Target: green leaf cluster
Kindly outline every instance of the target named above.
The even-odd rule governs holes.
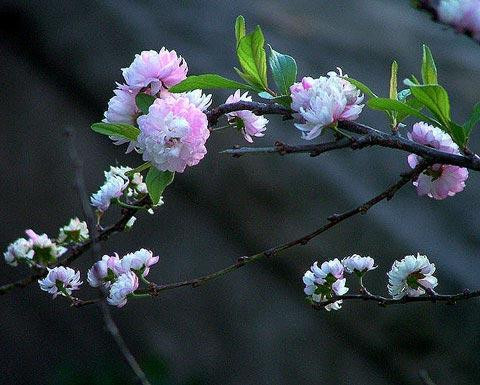
[[[421,74],[422,84],[413,74],[403,82],[409,87],[398,92],[397,87],[397,78],[398,66],[395,60],[392,64],[389,98],[381,98],[359,87],[364,92],[371,97],[366,104],[372,109],[384,111],[391,120],[392,127],[397,128],[398,124],[408,117],[413,116],[438,127],[447,132],[460,147],[465,147],[468,141],[471,130],[480,120],[480,104],[476,105],[465,125],[459,125],[452,120],[451,115],[449,96],[445,88],[438,84],[437,68],[430,49],[424,44],[422,57]],[[427,114],[422,112],[426,109]]]

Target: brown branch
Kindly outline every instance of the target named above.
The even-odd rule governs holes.
[[[434,163],[451,164],[477,171],[480,171],[480,157],[469,151],[467,155],[445,153],[431,147],[425,146],[395,134],[386,133],[356,122],[342,121],[337,123],[340,129],[362,136],[352,139],[316,144],[290,145],[278,142],[272,147],[263,147],[259,148],[249,147],[236,147],[222,152],[238,157],[245,155],[277,153],[281,155],[297,153],[308,153],[312,156],[316,156],[326,152],[344,148],[360,149],[372,146],[377,146],[399,150],[418,155]],[[214,109],[212,115],[208,115],[210,124],[214,126],[221,114],[244,109],[248,109],[260,114],[275,114],[290,118],[292,111],[280,105],[254,102],[242,102],[221,105]]]
[[[193,279],[161,285],[153,283],[151,283],[147,289],[137,290],[135,294],[149,294],[152,296],[156,296],[162,291],[174,289],[187,286],[196,287],[236,270],[246,265],[257,261],[261,259],[272,257],[283,251],[291,248],[297,245],[305,245],[312,239],[349,218],[359,214],[364,214],[373,206],[384,200],[390,200],[398,190],[410,181],[416,178],[429,164],[424,161],[419,164],[416,168],[402,175],[400,179],[395,183],[391,185],[384,191],[368,201],[360,205],[353,209],[340,214],[334,214],[327,218],[327,223],[318,229],[302,237],[272,248],[263,251],[254,255],[241,257],[234,263],[221,270],[202,276]],[[78,307],[91,304],[89,302],[84,304],[78,304]],[[96,299],[95,302],[102,299]]]
[[[354,294],[338,296],[334,296],[327,301],[319,303],[313,303],[312,306],[317,309],[322,309],[327,305],[340,300],[346,301],[351,300],[369,301],[374,302],[383,307],[393,305],[397,305],[411,303],[427,302],[434,303],[440,302],[450,304],[454,304],[458,301],[473,298],[480,297],[480,290],[474,291],[465,290],[465,292],[453,294],[446,294],[430,293],[426,296],[414,297],[410,297],[406,296],[400,299],[395,299],[369,293],[370,292],[364,292],[360,294]]]

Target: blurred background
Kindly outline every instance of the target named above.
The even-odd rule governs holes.
[[[122,81],[120,68],[128,66],[138,51],[167,47],[184,55],[192,74],[215,72],[234,79],[234,20],[239,13],[246,17],[247,27],[262,26],[266,39],[276,50],[296,57],[300,75],[320,76],[338,66],[379,93],[386,94],[391,60],[398,59],[401,77],[419,73],[422,42],[430,46],[436,58],[441,82],[450,90],[454,118],[462,123],[478,98],[480,48],[474,42],[430,21],[429,17],[411,8],[408,0],[265,1],[32,1],[4,0],[0,3],[1,169],[0,244],[2,251],[27,228],[54,236],[70,217],[83,215],[73,183],[73,170],[64,130],[74,129],[78,150],[84,159],[87,189],[94,193],[103,180],[103,171],[113,164],[137,166],[142,160],[88,129],[91,123],[101,120],[116,81]],[[373,304],[349,302],[335,314],[314,310],[305,303],[301,277],[312,262],[359,253],[374,256],[379,266],[366,280],[371,289],[385,294],[386,274],[394,259],[419,251],[428,255],[437,266],[440,293],[479,288],[478,176],[472,172],[465,191],[442,202],[417,197],[413,186],[407,186],[390,202],[377,205],[368,215],[355,217],[305,245],[290,250],[277,257],[248,267],[196,289],[187,288],[166,292],[156,299],[131,300],[125,308],[111,310],[132,351],[155,384],[421,384],[419,372],[426,369],[436,384],[480,384],[480,304],[474,300],[453,306],[420,304],[382,309]],[[335,152],[312,158],[305,155],[244,157],[236,160],[218,151],[245,142],[234,130],[213,134],[208,143],[209,154],[199,165],[178,176],[164,195],[165,205],[153,216],[141,215],[130,234],[113,236],[96,256],[87,255],[73,265],[84,272],[103,253],[124,253],[146,246],[161,256],[149,277],[159,283],[187,279],[222,268],[243,255],[249,255],[318,228],[328,215],[354,207],[385,188],[407,169],[406,154],[382,149]],[[100,309],[94,306],[74,310],[61,298],[54,301],[36,285],[0,297],[1,384],[134,384],[136,380],[104,326]],[[277,140],[301,144],[299,132],[290,124],[271,117],[266,137],[255,140],[255,145],[271,145]],[[1,284],[26,276],[28,271],[1,264]],[[381,113],[365,112],[360,121],[387,131],[387,122]],[[215,104],[223,102],[228,95],[222,91],[214,94]],[[472,148],[479,151],[479,135],[473,135]],[[83,296],[96,294],[84,284]]]

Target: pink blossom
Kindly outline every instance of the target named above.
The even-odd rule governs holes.
[[[114,96],[108,101],[108,108],[105,112],[103,121],[107,123],[122,123],[134,125],[138,116],[141,114],[136,104],[136,97],[140,89],[132,89],[125,85],[117,83],[117,89],[114,90]],[[134,141],[130,141],[121,137],[115,136],[110,136],[115,145],[121,145],[127,143],[129,143],[126,153],[130,152],[135,148],[136,142]]]
[[[468,177],[468,169],[452,165],[446,165],[436,164],[426,170],[428,171],[421,174],[413,183],[417,188],[417,192],[419,196],[426,195],[437,200],[441,200],[460,192],[464,189],[466,181]]]
[[[333,72],[329,72],[327,77],[322,77],[315,79],[308,77],[303,78],[301,82],[296,83],[291,86],[292,109],[297,112],[294,116],[298,122],[294,124],[298,129],[302,131],[302,138],[308,140],[314,139],[322,133],[323,128],[334,125],[339,121],[351,121],[357,119],[363,108],[363,97],[358,89],[342,77],[348,76],[343,74],[339,68],[339,74]]]
[[[127,272],[132,270],[141,273],[144,277],[148,275],[151,266],[158,262],[159,258],[158,256],[153,256],[153,252],[142,248],[139,250],[132,253],[127,254],[121,259],[116,261],[114,269],[116,274],[119,275]]]
[[[207,152],[205,144],[210,134],[206,115],[196,107],[185,97],[173,98],[158,99],[150,106],[149,113],[138,118],[138,124],[141,132],[138,138],[139,151],[143,154],[143,160],[151,162],[156,168],[162,171],[170,171],[183,172],[187,166],[197,165]]]
[[[72,268],[60,266],[52,269],[48,268],[48,274],[44,279],[38,280],[41,289],[48,292],[48,293],[53,294],[53,298],[55,298],[59,295],[71,295],[73,290],[78,290],[80,285],[83,283],[80,280],[80,271],[75,272]]]
[[[152,50],[148,51],[144,51],[136,55],[134,60],[128,68],[123,68],[122,71],[127,85],[132,89],[150,87],[152,95],[157,94],[162,88],[169,88],[179,83],[186,78],[188,68],[186,63],[181,56],[180,58],[175,51],[169,51],[164,47],[158,52]]]
[[[466,181],[468,177],[468,169],[452,165],[434,164],[426,169],[413,183],[417,190],[418,195],[422,196],[426,195],[437,200],[441,200],[460,192],[464,189]],[[458,154],[459,150],[458,146],[454,143],[450,136],[444,132],[439,128],[421,122],[415,124],[411,133],[406,134],[409,139],[426,146],[428,146],[447,153]],[[411,153],[408,157],[408,162],[411,168],[416,168],[421,158]]]
[[[434,148],[441,151],[454,154],[458,154],[459,150],[458,145],[454,143],[450,135],[443,131],[439,128],[429,124],[422,122],[418,122],[413,125],[412,132],[407,133],[407,137],[412,140],[420,144]]]
[[[261,137],[266,134],[262,133],[266,130],[266,125],[268,121],[263,115],[261,116],[255,114],[251,111],[247,110],[241,110],[228,113],[226,115],[230,123],[236,125],[240,129],[244,136],[245,140],[251,143],[253,142],[252,136],[257,137]],[[248,95],[248,91],[241,95],[241,91],[237,90],[234,94],[229,96],[226,101],[226,104],[235,103],[241,101],[252,101],[252,97]]]
[[[97,262],[88,270],[87,275],[87,280],[89,284],[93,287],[98,287],[103,285],[106,287],[110,286],[111,282],[114,278],[115,272],[115,266],[120,260],[117,254],[115,252],[114,256],[104,255],[101,260]]]
[[[123,307],[127,302],[127,296],[137,290],[139,283],[137,275],[133,272],[130,271],[119,276],[111,286],[107,302],[112,305],[119,307]]]

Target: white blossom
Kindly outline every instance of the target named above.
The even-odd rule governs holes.
[[[33,230],[29,229],[25,231],[28,236],[31,243],[32,250],[34,251],[33,260],[41,264],[47,264],[56,261],[62,254],[66,252],[66,248],[55,243],[49,238],[47,234],[36,234]]]
[[[107,300],[108,303],[114,306],[123,307],[127,302],[127,296],[135,291],[138,287],[138,276],[134,272],[130,271],[119,276],[111,286]]]
[[[107,178],[103,185],[102,185],[97,193],[92,194],[91,198],[91,202],[92,206],[96,207],[99,212],[105,212],[109,207],[111,203],[112,199],[117,198],[123,195],[123,191],[127,188],[129,182],[120,176],[112,176]]]
[[[19,238],[14,242],[9,245],[7,249],[4,253],[5,262],[12,266],[17,266],[19,261],[26,260],[33,260],[34,252],[32,248],[32,242],[23,238]]]
[[[72,268],[60,266],[52,269],[48,268],[48,274],[44,279],[38,280],[41,290],[45,291],[51,294],[53,294],[53,298],[55,298],[59,295],[71,295],[73,290],[78,290],[80,285],[83,283],[80,280],[80,271],[75,272]]]
[[[438,284],[437,278],[433,276],[435,269],[435,265],[430,263],[427,257],[418,253],[417,256],[411,255],[407,256],[400,261],[395,261],[387,275],[389,279],[388,291],[394,299],[400,299],[405,296],[416,297],[425,294],[424,288],[433,290]]]
[[[139,250],[132,253],[129,253],[115,263],[115,271],[117,275],[125,273],[129,271],[134,271],[140,273],[144,277],[148,275],[151,266],[158,262],[159,258],[158,256],[153,256],[153,252],[142,248]]]
[[[334,296],[340,296],[345,294],[349,289],[345,287],[346,279],[343,277],[344,267],[338,259],[334,259],[323,263],[319,268],[317,261],[312,265],[309,271],[306,272],[303,277],[303,281],[305,285],[304,292],[314,301],[320,303],[328,301]],[[342,301],[339,300],[325,306],[326,311],[337,310],[341,308]]]
[[[59,235],[57,239],[58,243],[79,242],[83,242],[89,238],[89,234],[88,227],[85,221],[80,221],[77,217],[71,219],[68,225],[64,226],[60,228]]]
[[[343,259],[342,262],[345,268],[345,272],[351,273],[356,272],[361,274],[367,271],[369,271],[377,268],[377,266],[374,266],[375,262],[373,258],[369,257],[363,257],[359,255],[355,254],[351,256]]]
[[[108,288],[116,276],[115,271],[115,267],[116,263],[120,260],[116,252],[114,256],[104,255],[101,260],[96,262],[87,272],[87,280],[91,287],[99,287],[103,285]]]

